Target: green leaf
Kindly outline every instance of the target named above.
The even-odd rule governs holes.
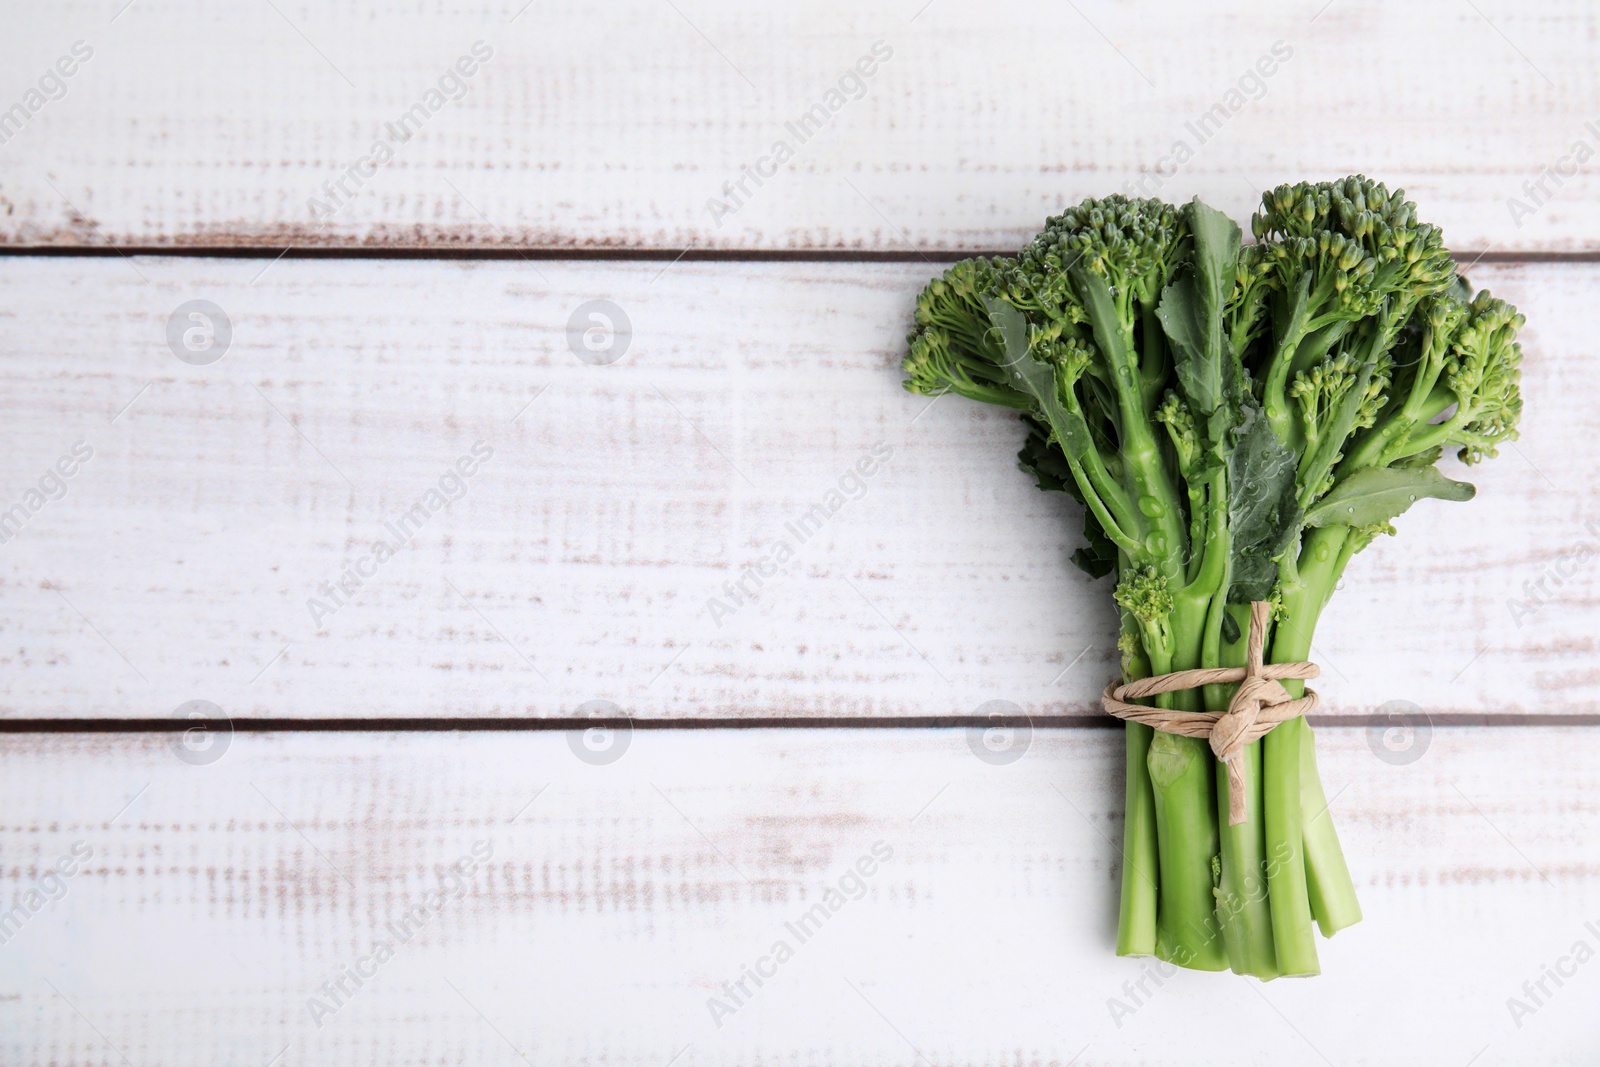
[[[1355,472],[1334,487],[1305,513],[1306,525],[1322,527],[1335,525],[1366,526],[1387,522],[1403,513],[1420,498],[1436,498],[1460,502],[1471,499],[1476,491],[1472,484],[1449,479],[1432,467],[1418,468],[1366,468]]]
[[[1441,457],[1443,453],[1443,446],[1439,445],[1416,454],[1396,460],[1391,466],[1395,468],[1406,469],[1432,467]]]
[[[1157,315],[1174,350],[1177,376],[1187,398],[1196,410],[1208,414],[1222,402],[1221,370],[1208,358],[1205,313],[1194,273],[1187,273],[1164,288],[1157,310]]]
[[[994,325],[999,332],[1006,357],[1006,368],[1015,370],[1017,362],[1027,359],[1028,343],[1028,326],[1025,316],[1006,300],[985,295],[982,299]]]
[[[1194,256],[1197,275],[1202,281],[1202,289],[1208,314],[1219,315],[1234,289],[1241,246],[1241,229],[1227,215],[1201,202],[1197,197],[1187,205],[1188,221],[1194,240]]]
[[[1074,416],[1062,403],[1053,368],[1037,361],[1031,356],[1028,325],[1022,313],[1002,298],[985,297],[984,302],[1003,343],[1006,361],[1004,368],[1011,376],[1015,388],[1032,396],[1038,405],[1038,412],[1050,428],[1054,440],[1065,453],[1085,455],[1094,445],[1088,426],[1081,417]]]
[[[1227,401],[1238,388],[1238,373],[1227,345],[1224,312],[1234,288],[1241,245],[1241,232],[1233,221],[1196,199],[1187,206],[1187,215],[1195,246],[1192,267],[1164,289],[1156,313],[1173,348],[1175,377],[1196,413],[1210,448],[1219,456],[1225,453],[1227,432],[1236,416]]]
[[[1241,421],[1228,463],[1229,503],[1228,522],[1232,541],[1230,602],[1266,599],[1277,576],[1276,558],[1283,552],[1300,529],[1303,517],[1294,493],[1296,456],[1279,441],[1253,400],[1241,407]]]

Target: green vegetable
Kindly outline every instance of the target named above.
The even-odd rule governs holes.
[[[1420,223],[1403,193],[1358,176],[1330,183],[1283,185],[1266,194],[1251,224],[1257,243],[1245,245],[1238,225],[1197,200],[1183,206],[1114,196],[1082,203],[1053,218],[1017,256],[958,262],[921,292],[905,363],[907,389],[930,397],[948,392],[1019,410],[1028,433],[1018,459],[1042,489],[1066,491],[1084,505],[1085,543],[1073,560],[1094,578],[1115,572],[1125,679],[1188,668],[1243,664],[1248,601],[1272,601],[1271,662],[1308,660],[1316,622],[1350,559],[1419,499],[1469,500],[1474,488],[1435,469],[1447,447],[1472,464],[1517,436],[1522,315],[1485,292],[1472,298],[1435,226]],[[1313,922],[1328,936],[1361,916],[1318,779],[1310,726],[1292,719],[1244,754],[1250,818],[1227,825],[1226,777],[1205,743],[1130,723],[1119,955],[1155,954],[1184,966],[1272,977],[1318,973]],[[1159,705],[1190,710],[1226,707],[1231,686],[1155,697]]]

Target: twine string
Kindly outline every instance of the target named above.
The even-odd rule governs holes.
[[[1244,749],[1283,722],[1307,714],[1319,704],[1316,692],[1306,687],[1303,697],[1292,698],[1280,681],[1315,679],[1321,672],[1315,664],[1307,662],[1264,664],[1264,643],[1271,610],[1268,602],[1252,602],[1244,667],[1204,668],[1173,672],[1126,683],[1112,681],[1102,695],[1103,710],[1120,719],[1142,723],[1162,732],[1208,740],[1213,753],[1227,767],[1229,788],[1229,825],[1238,825],[1248,818],[1247,792],[1240,756]],[[1225,710],[1196,712],[1157,708],[1130,702],[1138,699],[1215,684],[1238,684],[1238,688]]]

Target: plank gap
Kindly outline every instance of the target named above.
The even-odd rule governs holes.
[[[52,257],[73,258],[158,257],[173,258],[355,260],[494,261],[704,262],[711,263],[927,263],[934,266],[977,256],[1000,257],[1016,255],[1017,248],[968,250],[942,248],[915,250],[833,249],[697,249],[641,247],[561,247],[451,248],[420,246],[292,246],[287,249],[270,245],[121,245],[117,246],[0,244],[0,258]],[[1480,264],[1600,264],[1600,249],[1574,251],[1504,250],[1468,250],[1451,252],[1464,271]]]
[[[772,716],[731,719],[712,717],[669,718],[593,717],[561,717],[514,719],[490,717],[237,718],[211,728],[234,733],[527,732],[568,731],[588,729],[710,731],[767,729],[778,730],[893,730],[1015,728],[1083,730],[1111,730],[1121,728],[1122,721],[1105,715],[1069,714],[1044,716],[901,716],[838,718],[795,716]],[[162,717],[74,719],[29,718],[0,721],[0,734],[70,734],[181,733],[195,726],[191,720]],[[1421,713],[1430,727],[1450,728],[1600,727],[1600,714]],[[1361,729],[1393,725],[1388,715],[1308,715],[1308,722],[1316,728]]]

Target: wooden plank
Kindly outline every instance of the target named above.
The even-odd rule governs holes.
[[[564,735],[240,735],[209,765],[180,762],[163,738],[146,735],[9,737],[1,753],[0,905],[24,908],[0,950],[0,1048],[7,1065],[505,1063],[738,1064],[1077,1062],[1081,1064],[1392,1063],[1590,1063],[1595,1045],[1592,962],[1571,971],[1575,943],[1597,944],[1600,733],[1589,729],[1436,730],[1419,760],[1403,766],[1377,759],[1363,729],[1321,730],[1322,768],[1367,918],[1320,948],[1323,977],[1268,984],[1197,972],[1150,980],[1151,963],[1112,956],[1120,817],[1120,739],[1114,734],[1040,730],[1013,764],[980,762],[961,731],[761,731],[638,733],[610,765],[580,762]],[[1517,1026],[1506,1003],[1549,966],[1568,973]],[[735,1005],[722,986],[760,965],[770,979]],[[47,873],[76,847],[92,853],[60,884]],[[349,967],[366,973],[337,997],[321,989]],[[831,914],[790,930],[844,883]],[[483,861],[457,882],[444,872],[462,859]],[[376,943],[393,944],[392,959],[368,960]],[[794,957],[766,959],[785,940]]]
[[[1243,218],[1263,185],[1363,171],[1408,188],[1458,248],[1600,251],[1600,184],[1588,159],[1600,145],[1590,76],[1600,57],[1586,2],[1388,5],[1373,1],[1156,5],[908,2],[891,8],[831,1],[788,12],[722,0],[609,4],[602,20],[586,3],[399,3],[211,5],[191,0],[75,1],[32,9],[0,45],[7,81],[0,110],[22,105],[0,153],[0,242],[22,244],[745,249],[1013,249],[1061,205],[1138,182],[1178,202],[1197,194]],[[58,84],[50,71],[64,55],[75,73]],[[93,55],[79,66],[70,49],[80,40]],[[451,73],[464,56],[470,78]]]
[[[200,698],[235,716],[563,716],[602,700],[635,717],[966,715],[997,699],[1033,715],[1094,711],[1099,689],[1116,667],[1110,590],[1069,565],[1081,525],[1071,501],[1038,492],[1013,464],[1020,431],[1010,414],[951,398],[933,404],[900,390],[897,363],[911,297],[931,269],[921,265],[380,262],[356,270],[332,261],[0,260],[10,307],[0,319],[0,509],[42,505],[0,549],[0,706],[9,717],[160,716]],[[1597,387],[1591,356],[1590,298],[1600,267],[1480,267],[1475,276],[1527,311],[1527,436],[1498,460],[1470,473],[1482,492],[1470,505],[1424,504],[1356,562],[1322,625],[1316,648],[1331,712],[1369,715],[1391,700],[1411,700],[1434,712],[1597,712],[1600,687],[1593,661],[1600,612]],[[175,309],[201,298],[227,309],[231,347],[209,366],[179,361],[166,338]],[[566,327],[581,304],[610,299],[632,320],[623,357],[602,367],[575,356]],[[62,457],[75,469],[60,500],[28,496]]]

